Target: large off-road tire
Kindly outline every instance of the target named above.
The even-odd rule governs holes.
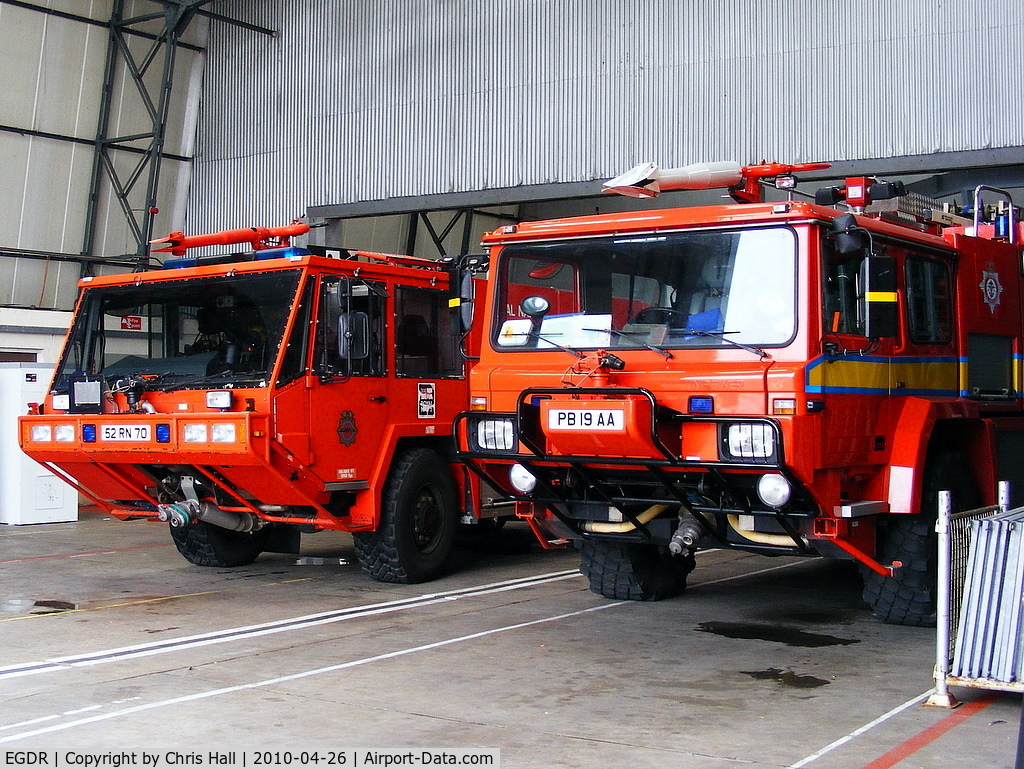
[[[695,556],[673,556],[664,548],[652,545],[588,539],[581,542],[581,573],[588,578],[591,590],[607,598],[622,600],[654,601],[676,596],[685,589],[687,577],[695,566]]]
[[[442,458],[432,450],[420,448],[408,450],[396,458],[383,492],[381,522],[377,531],[353,533],[353,538],[358,559],[361,569],[377,581],[410,584],[434,580],[444,572],[452,552],[458,523],[457,494],[449,468]]]
[[[211,567],[236,567],[251,564],[264,550],[274,527],[266,526],[252,533],[237,532],[212,525],[203,521],[197,521],[183,527],[170,527],[171,536],[178,551],[186,560],[197,565]]]
[[[887,623],[906,626],[933,627],[936,621],[937,567],[937,535],[935,531],[939,490],[951,491],[953,511],[969,510],[977,506],[978,494],[970,474],[970,468],[965,456],[959,452],[943,451],[930,458],[926,466],[920,515],[881,515],[877,521],[876,544],[876,560],[884,565],[899,561],[903,564],[892,577],[884,577],[865,567],[861,567],[864,585],[863,597],[875,616]]]

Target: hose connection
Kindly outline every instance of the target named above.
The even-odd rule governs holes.
[[[172,528],[183,528],[198,519],[199,508],[199,504],[190,500],[185,500],[180,502],[158,505],[158,519],[164,522],[168,522]]]
[[[679,517],[679,524],[672,536],[668,545],[670,553],[679,556],[687,556],[691,554],[702,535],[702,530],[699,521],[689,512],[681,511]]]

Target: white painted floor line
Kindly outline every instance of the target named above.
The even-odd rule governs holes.
[[[581,576],[578,570],[572,569],[440,592],[362,606],[333,610],[257,624],[135,645],[9,665],[0,666],[0,681],[7,679],[162,654],[252,638],[426,606],[441,602],[520,589],[545,583],[577,578]],[[723,583],[795,566],[803,560],[746,573],[693,584],[691,589]]]
[[[381,614],[405,610],[468,597],[482,596],[580,577],[578,570],[561,571],[440,592],[426,594],[398,600],[334,610],[274,621],[147,643],[5,666],[0,667],[0,680],[161,654],[307,628]]]
[[[815,752],[791,765],[785,769],[800,769],[839,747],[848,743],[854,739],[902,712],[926,699],[933,693],[935,689],[931,689],[902,704]]]
[[[627,602],[603,603],[594,607],[486,630],[422,645],[394,651],[337,664],[254,682],[204,691],[178,697],[139,705],[0,737],[0,745],[29,738],[63,731],[77,727],[120,718],[149,710],[173,706],[233,693],[267,687],[311,677],[348,669],[372,663],[432,650],[455,644],[479,639],[492,635],[571,618],[620,606]],[[37,720],[42,721],[52,717],[47,716]]]

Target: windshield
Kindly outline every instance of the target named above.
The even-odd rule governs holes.
[[[501,350],[569,348],[573,350],[603,347],[669,348],[738,346],[761,347],[786,345],[795,334],[796,236],[788,227],[735,230],[711,230],[506,246],[498,271],[498,316],[492,343]]]
[[[299,278],[297,269],[265,273],[165,281],[135,285],[87,289],[71,330],[55,382],[56,393],[66,392],[72,379],[103,377],[112,388],[118,379],[129,378],[140,381],[148,390],[214,387],[265,386],[278,353],[290,308],[294,301]]]

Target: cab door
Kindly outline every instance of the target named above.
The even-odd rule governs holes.
[[[354,278],[327,276],[322,281],[315,329],[313,373],[309,395],[309,432],[312,454],[311,469],[330,491],[356,491],[368,488],[370,479],[388,445],[392,391],[387,364],[387,306],[389,296],[384,283]]]

